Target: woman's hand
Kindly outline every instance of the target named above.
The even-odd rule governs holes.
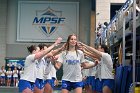
[[[56,45],[54,46],[57,46],[61,43],[62,39],[60,36],[58,39],[57,37],[57,39],[54,44]]]

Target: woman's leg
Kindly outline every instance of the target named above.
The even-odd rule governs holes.
[[[36,87],[34,89],[34,93],[43,93],[44,89],[45,88],[41,89],[40,89]]]
[[[16,80],[15,86],[19,85],[18,84],[18,80],[19,81],[17,77]]]
[[[86,85],[85,88],[85,92],[88,93],[92,93],[92,89],[90,85]]]
[[[114,89],[114,80],[112,79],[103,79],[105,80],[101,80],[103,81],[103,85],[102,92],[105,93],[112,93],[112,92]]]
[[[45,86],[44,91],[44,93],[52,93],[52,88],[50,84],[48,82]]]
[[[5,80],[6,79],[2,78],[0,80],[1,85],[3,86],[5,84]]]
[[[12,85],[16,86],[16,78],[14,76],[13,81],[14,84]]]
[[[78,88],[74,89],[74,93],[82,93],[82,87],[76,87]]]
[[[112,91],[108,86],[104,86],[103,89],[103,93],[112,93]]]
[[[62,89],[61,93],[68,93],[70,92],[66,89]]]
[[[9,80],[9,87],[11,84],[11,77]]]
[[[9,86],[10,79],[8,77],[7,82],[7,86]]]

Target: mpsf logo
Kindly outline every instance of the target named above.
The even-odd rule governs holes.
[[[59,26],[63,26],[64,24],[65,19],[66,18],[62,17],[62,11],[56,11],[52,9],[49,7],[47,9],[43,10],[37,10],[36,12],[36,16],[33,20],[33,25],[38,29],[43,32],[46,36],[50,36],[51,35],[56,31]]]

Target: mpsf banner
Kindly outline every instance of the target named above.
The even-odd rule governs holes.
[[[79,3],[77,2],[60,2],[42,1],[19,1],[18,4],[18,13],[17,32],[17,41],[30,42],[54,42],[55,39],[59,37],[61,37],[63,38],[63,42],[65,42],[68,36],[68,35],[73,34],[73,33],[78,35],[79,33]]]

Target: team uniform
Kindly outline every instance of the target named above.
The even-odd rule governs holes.
[[[6,73],[7,77],[7,86],[10,86],[11,85],[12,75],[13,74],[11,70],[9,67],[10,71],[9,69]]]
[[[21,76],[18,86],[19,87],[19,91],[21,92],[25,89],[28,88],[32,90],[33,90],[35,81],[37,76],[37,66],[36,68],[37,64],[38,61],[33,58],[35,58],[35,54],[30,54],[32,55],[27,56],[25,62],[24,72]]]
[[[48,61],[48,57],[47,59],[42,58],[42,59],[38,61],[41,61],[37,63],[37,71],[38,75],[37,78],[35,82],[35,86],[40,89],[43,89],[45,85],[48,81],[47,78],[50,77],[49,73],[50,73],[51,65],[52,64]],[[52,78],[50,78],[50,79],[51,79]]]
[[[23,69],[19,71],[19,79],[20,79],[22,74],[24,74],[24,70]]]
[[[17,87],[17,83],[16,81],[18,80],[18,72],[20,71],[16,70],[13,70],[12,74],[13,72],[13,80],[16,80],[14,83],[16,82],[15,87],[16,85]]]
[[[96,86],[96,78],[95,80],[96,67],[93,67],[89,69],[88,82],[87,80],[88,84],[89,85],[91,86],[93,91],[95,90]]]
[[[54,66],[55,65],[51,64],[52,65],[51,69],[50,74],[52,78],[52,88],[54,88],[55,84],[55,80],[57,79],[56,75],[56,71],[57,71]]]
[[[89,72],[89,69],[82,69],[82,73],[83,83],[83,88],[88,85],[88,79],[89,75],[88,77]]]
[[[63,65],[63,70],[62,85],[62,89],[66,89],[70,91],[72,88],[74,89],[78,87],[83,87],[82,77],[81,70],[81,63],[85,62],[84,57],[84,55],[82,51],[78,50],[76,51],[78,52],[74,51],[75,52],[67,51],[63,51],[60,55],[58,59],[58,62],[61,62]]]
[[[0,81],[1,85],[2,87],[5,83],[5,76],[6,70],[5,69],[1,69],[0,72],[0,77],[1,83]]]
[[[6,71],[4,68],[4,70],[0,70],[0,74],[1,72],[0,77],[0,78],[5,79],[5,75]]]
[[[90,85],[91,86],[93,91],[95,90],[96,86],[96,81],[95,77],[96,71],[96,65],[95,67],[89,68],[88,72],[89,70],[87,80],[87,85]],[[92,62],[93,60],[90,61],[90,60],[91,59],[87,58],[86,62],[89,62],[89,64],[93,64],[95,62]]]
[[[45,85],[44,74],[45,65],[46,63],[44,58],[43,58],[39,60],[38,59],[37,68],[37,72],[38,74],[36,78],[35,85],[38,89],[43,89]]]
[[[102,88],[105,86],[108,86],[112,91],[114,88],[114,77],[112,72],[113,70],[113,63],[111,57],[108,53],[105,53],[101,52],[102,54],[101,60],[97,66],[97,70],[96,77],[97,78],[96,83],[97,87],[96,85],[96,91],[102,92]]]
[[[13,78],[18,79],[18,70],[13,70]]]
[[[12,71],[8,71],[6,72],[7,74],[7,79],[12,79]]]
[[[51,74],[52,64],[50,60],[50,58],[47,58],[45,59],[46,61],[44,73],[45,82],[45,86],[48,82],[50,84],[53,89],[54,86]]]

